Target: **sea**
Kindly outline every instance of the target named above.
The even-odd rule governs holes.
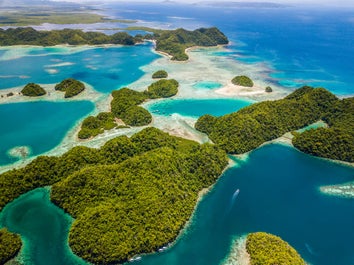
[[[232,157],[233,163],[198,205],[189,223],[177,240],[157,253],[139,256],[130,263],[158,265],[202,264],[206,265],[225,264],[236,240],[252,232],[261,231],[278,235],[292,245],[310,265],[345,265],[354,264],[354,199],[349,196],[323,194],[320,187],[354,182],[354,168],[303,154],[290,146],[273,143],[254,150],[243,159]],[[167,1],[163,3],[113,3],[99,5],[100,11],[112,18],[137,20],[137,25],[169,29],[182,28],[191,29],[216,26],[227,35],[232,43],[224,48],[211,51],[198,51],[214,58],[243,65],[245,69],[254,69],[270,85],[281,88],[289,92],[304,85],[326,88],[340,97],[354,96],[354,8],[262,4],[246,5],[180,4]],[[100,47],[4,47],[0,48],[0,95],[5,96],[8,89],[21,87],[30,82],[45,84],[54,84],[68,77],[77,78],[92,86],[97,93],[108,98],[110,91],[132,85],[147,74],[143,71],[162,57],[153,51],[153,43],[146,43],[131,47],[110,46]],[[11,155],[11,149],[27,146],[31,158],[61,147],[68,135],[73,133],[82,119],[98,109],[95,99],[68,101],[31,100],[15,103],[3,101],[0,97],[0,168],[21,162],[21,157]],[[49,188],[40,188],[23,195],[7,205],[0,215],[0,225],[20,234],[25,244],[17,259],[25,264],[87,264],[72,253],[67,244],[67,239],[72,219],[49,201]],[[203,114],[222,115],[254,103],[252,99],[242,97],[214,98],[198,98],[199,93],[211,93],[223,86],[222,80],[212,80],[194,82],[182,89],[190,91],[190,97],[162,100],[148,103],[147,108],[156,116],[172,116],[176,113],[181,117],[196,119]],[[102,31],[110,34],[121,24],[102,23],[91,25],[68,25],[73,28]],[[45,25],[40,29],[52,29],[55,25]]]

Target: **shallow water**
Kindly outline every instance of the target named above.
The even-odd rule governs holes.
[[[20,260],[29,265],[72,265],[87,264],[82,260],[73,254],[68,245],[68,233],[72,220],[69,215],[65,214],[64,211],[52,204],[49,199],[49,189],[45,188],[40,188],[23,195],[5,207],[0,216],[0,224],[6,227],[12,232],[20,234],[24,244],[20,254]]]
[[[199,117],[203,115],[208,114],[215,116],[221,116],[238,110],[253,103],[249,100],[233,99],[177,99],[172,100],[170,99],[165,100],[159,101],[148,106],[149,111],[158,115],[171,115],[175,113],[179,114],[183,116],[195,117]]]
[[[63,139],[69,130],[76,124],[78,120],[90,113],[94,108],[94,104],[88,101],[62,102],[57,102],[40,101],[36,102],[16,103],[4,104],[0,104],[0,122],[1,126],[0,135],[1,142],[0,147],[0,165],[9,164],[19,160],[19,157],[12,157],[8,154],[9,150],[15,147],[24,146],[28,147],[30,151],[30,156],[38,155],[48,151],[57,146]]]

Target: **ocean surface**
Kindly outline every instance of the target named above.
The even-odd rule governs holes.
[[[6,104],[0,104],[0,122],[1,126],[0,135],[0,166],[18,161],[21,157],[15,157],[8,154],[10,150],[17,147],[27,147],[30,151],[28,157],[35,156],[47,152],[59,144],[68,132],[76,125],[77,121],[90,113],[94,108],[94,104],[89,101],[63,102],[58,102],[40,101],[38,102],[12,103]]]
[[[204,198],[195,211],[191,224],[172,247],[160,253],[143,256],[134,264],[171,265],[222,264],[230,250],[232,241],[250,232],[263,231],[275,234],[287,241],[312,265],[343,265],[354,264],[354,206],[353,199],[326,195],[320,192],[319,187],[354,181],[354,169],[305,155],[290,147],[274,144],[258,149],[251,153],[247,161],[236,160],[237,166],[228,169],[209,193]],[[231,44],[221,51],[212,52],[216,59],[231,60],[259,70],[266,81],[291,91],[304,84],[325,87],[339,96],[354,95],[354,9],[284,6],[277,8],[253,8],[217,7],[175,4],[116,3],[102,6],[111,18],[138,19],[138,25],[171,29],[181,27],[192,29],[203,27],[217,26],[230,38]],[[87,83],[104,96],[108,96],[111,91],[132,84],[144,75],[143,68],[161,57],[153,52],[151,42],[131,47],[54,47],[48,48],[32,47],[0,48],[0,90],[23,86],[28,83],[55,84],[68,77],[73,77]],[[35,102],[0,104],[0,166],[12,164],[20,159],[9,155],[9,150],[23,146],[28,147],[32,156],[39,155],[59,146],[67,134],[76,126],[77,122],[95,109],[94,103],[87,101],[61,102],[39,101]],[[0,225],[21,234],[25,246],[20,255],[25,264],[47,264],[49,259],[59,264],[86,264],[71,253],[66,243],[71,219],[50,202],[47,189],[38,189],[22,196],[7,206],[0,216]],[[156,115],[171,115],[178,112],[181,116],[196,117],[208,113],[218,116],[235,110],[253,102],[242,99],[209,99],[189,98],[159,101],[147,107]],[[213,79],[199,82],[190,87],[191,91],[212,92],[222,84]],[[119,24],[79,25],[86,30],[100,30],[109,33]],[[234,196],[236,189],[240,189],[239,195]]]
[[[208,114],[215,116],[221,116],[230,113],[234,112],[244,107],[251,105],[252,101],[248,100],[234,99],[178,99],[174,100],[169,99],[165,100],[161,100],[156,103],[151,104],[147,107],[150,112],[158,115],[162,115],[166,116],[171,115],[175,113],[185,116],[197,118],[203,115]]]
[[[217,7],[166,3],[162,4],[121,3],[106,5],[110,10],[106,12],[111,16],[140,20],[143,25],[153,27],[177,28],[182,27],[189,29],[204,27],[216,26],[227,35],[231,42],[226,53],[218,55],[234,58],[234,60],[252,64],[264,64],[269,68],[269,72],[265,73],[270,81],[281,85],[292,90],[306,84],[308,85],[324,87],[339,95],[354,95],[353,85],[354,81],[354,21],[354,8],[348,8],[315,6],[311,7],[305,6],[300,7],[287,5],[277,8],[225,7],[221,5]]]

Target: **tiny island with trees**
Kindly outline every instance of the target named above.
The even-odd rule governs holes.
[[[47,93],[44,88],[37,84],[33,83],[29,83],[21,90],[21,94],[25,96],[34,97],[42,96],[46,94]]]

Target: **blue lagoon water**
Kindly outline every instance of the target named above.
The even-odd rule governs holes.
[[[139,68],[150,63],[160,56],[150,51],[152,47],[150,43],[146,43],[140,45],[123,47],[119,46],[95,47],[49,47],[45,48],[37,47],[27,48],[29,47],[3,48],[2,52],[6,51],[0,58],[0,89],[22,86],[30,82],[42,84],[51,84],[58,83],[64,79],[71,77],[90,84],[96,90],[103,93],[109,93],[114,90],[126,86],[141,77],[145,73]]]
[[[229,38],[232,44],[228,46],[229,53],[219,55],[252,64],[259,62],[266,64],[269,68],[269,81],[283,85],[291,90],[305,84],[325,87],[338,95],[354,95],[353,85],[354,81],[354,26],[353,22],[354,8],[328,8],[319,6],[309,7],[304,6],[298,7],[294,5],[280,8],[229,8],[179,4],[150,4],[129,4],[109,5],[109,15],[152,22],[166,28],[173,28],[184,27],[190,29],[201,27],[218,26]]]
[[[12,232],[20,234],[24,245],[21,251],[20,257],[24,264],[35,265],[72,265],[87,264],[83,260],[72,253],[68,245],[68,233],[73,219],[61,209],[52,204],[49,199],[50,193],[49,189],[45,188],[40,188],[23,195],[6,206],[0,216],[0,225],[8,228]]]
[[[248,100],[234,99],[178,99],[174,100],[168,99],[166,100],[162,100],[148,106],[149,111],[156,114],[166,116],[171,115],[175,113],[179,114],[183,116],[195,117],[199,117],[203,115],[208,114],[215,116],[220,116],[237,111],[238,110],[251,104],[253,102]]]
[[[90,113],[94,108],[94,104],[88,101],[64,102],[56,102],[40,101],[38,102],[15,103],[5,104],[0,104],[0,122],[1,126],[0,135],[0,166],[12,163],[20,159],[18,158],[9,156],[8,151],[14,147],[23,146],[29,147],[31,151],[31,157],[48,151],[57,146],[63,139],[69,130],[75,125],[77,121]]]

